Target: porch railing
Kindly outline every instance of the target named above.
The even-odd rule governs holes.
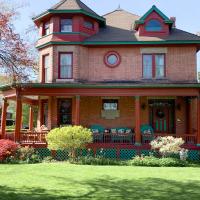
[[[46,134],[47,136],[48,132],[30,132],[24,133],[24,132],[20,134],[20,142],[23,144],[46,144]]]

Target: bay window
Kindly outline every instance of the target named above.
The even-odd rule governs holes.
[[[165,54],[143,54],[143,78],[147,79],[156,78],[164,78],[165,76]]]
[[[72,74],[73,62],[73,54],[71,53],[60,53],[59,56],[59,78],[62,79],[71,79],[73,75],[72,76],[73,72]]]

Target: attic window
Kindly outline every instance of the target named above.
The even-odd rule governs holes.
[[[61,19],[60,26],[61,32],[72,32],[72,19]]]
[[[146,32],[147,31],[158,32],[162,30],[162,26],[160,22],[160,21],[153,19],[149,21],[148,21],[145,27]]]

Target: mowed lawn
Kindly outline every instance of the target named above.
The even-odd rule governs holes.
[[[80,200],[86,199],[101,200],[107,199],[112,200],[122,199],[127,200],[195,200],[200,199],[200,168],[152,168],[142,167],[120,166],[88,166],[72,165],[65,163],[51,163],[49,164],[21,165],[0,165],[0,199],[7,200],[61,200],[59,199]]]

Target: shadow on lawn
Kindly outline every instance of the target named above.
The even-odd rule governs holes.
[[[188,182],[178,182],[169,180],[152,178],[147,179],[131,180],[118,180],[110,179],[110,177],[107,177],[96,180],[92,180],[85,182],[79,182],[82,186],[82,188],[86,187],[85,193],[81,195],[81,192],[79,192],[79,188],[75,188],[77,192],[72,196],[68,195],[69,191],[66,185],[66,190],[59,190],[59,189],[51,191],[39,188],[22,188],[17,190],[9,187],[0,186],[0,200],[69,200],[85,200],[89,199],[96,200],[106,200],[104,199],[115,200],[121,199],[126,200],[146,200],[144,199],[153,200],[195,200],[200,199],[200,181],[196,182],[192,181]],[[65,184],[73,186],[73,182],[68,182],[70,181],[58,176],[57,178],[60,181],[58,186]]]

